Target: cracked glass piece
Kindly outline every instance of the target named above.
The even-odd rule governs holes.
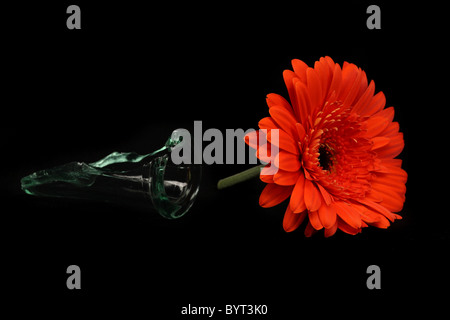
[[[25,193],[36,196],[87,199],[98,200],[135,206],[146,207],[158,212],[162,216],[169,219],[174,219],[183,216],[190,208],[194,202],[198,193],[201,179],[201,164],[183,164],[175,165],[171,160],[170,154],[173,148],[182,141],[182,137],[176,129],[162,148],[149,154],[141,155],[134,152],[114,152],[99,160],[91,163],[78,162],[74,161],[60,166],[35,172],[21,179],[21,187]]]

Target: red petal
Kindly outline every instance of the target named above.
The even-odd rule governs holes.
[[[304,136],[305,138],[306,132],[304,126],[300,123],[296,123],[296,127],[300,143],[302,140],[303,142]]]
[[[266,117],[264,118],[263,118],[259,121],[258,126],[261,129],[277,129],[279,128],[276,122],[270,117]]]
[[[377,155],[381,158],[393,158],[399,155],[403,149],[404,147],[404,143],[403,134],[404,133],[400,132],[395,135],[391,137],[390,138],[390,143],[385,146],[377,150]]]
[[[387,121],[392,122],[394,117],[395,111],[393,107],[389,107],[387,108],[386,108],[377,113],[376,116],[380,116],[384,117]]]
[[[382,136],[378,136],[371,139],[371,140],[373,143],[372,150],[375,150],[383,147],[389,143],[390,142],[390,138]]]
[[[391,169],[392,172],[386,173],[380,173],[374,174],[372,181],[371,180],[372,187],[378,190],[383,189],[389,189],[389,192],[406,193],[406,188],[405,184],[406,180],[406,172],[401,169],[396,171]]]
[[[390,224],[389,220],[384,217],[385,216],[380,216],[378,221],[369,224],[378,228],[382,228],[385,229],[389,227],[390,225]]]
[[[330,205],[332,201],[332,197],[331,196],[328,192],[328,191],[323,188],[320,184],[317,184],[317,186],[319,189],[324,200],[327,205]]]
[[[275,160],[275,155],[272,155],[272,147],[270,143],[265,143],[260,146],[257,147],[256,153],[256,157],[262,161],[263,162],[269,163]]]
[[[310,237],[317,232],[317,230],[313,228],[310,222],[309,221],[305,229],[304,233],[306,237]]]
[[[291,198],[290,201],[290,207],[293,212],[301,212],[307,209],[304,200],[304,190],[305,178],[303,174],[301,174],[298,179],[292,192]]]
[[[269,107],[270,108],[274,106],[280,106],[287,110],[288,111],[293,111],[291,106],[287,100],[283,97],[277,94],[271,93],[272,94],[268,94],[266,98],[266,101]]]
[[[307,84],[308,92],[310,97],[311,105],[311,110],[315,110],[317,108],[322,107],[323,102],[322,89],[319,77],[318,76],[317,71],[311,68],[306,69],[307,80]]]
[[[331,83],[332,77],[332,72],[334,68],[334,64],[332,68],[331,68],[326,59],[327,58],[321,57],[320,60],[315,62],[314,68],[316,71],[321,81],[321,83],[323,98],[327,95],[329,87]]]
[[[306,83],[307,79],[306,75],[306,71],[308,67],[308,65],[302,61],[298,59],[293,59],[291,62],[295,73],[300,79],[302,81],[305,83]]]
[[[338,226],[337,220],[336,222],[331,228],[327,229],[325,229],[324,234],[325,237],[327,238],[333,236],[337,230]]]
[[[350,226],[356,229],[360,229],[361,227],[361,218],[359,212],[349,204],[348,204],[341,201],[337,202],[334,202],[334,207],[335,205],[337,215]]]
[[[360,71],[356,65],[347,63],[344,63],[342,70],[342,79],[341,90],[338,97],[338,100],[343,101],[345,101],[357,78],[360,73]]]
[[[327,229],[331,228],[332,227],[336,224],[336,210],[335,206],[322,204],[318,211],[319,218],[323,226]]]
[[[340,67],[339,64],[335,64],[333,73],[333,77],[331,82],[329,92],[327,98],[328,99],[330,98],[330,94],[331,96],[335,91],[335,95],[338,96],[340,92],[342,80],[342,72]]]
[[[283,201],[288,198],[292,191],[293,187],[280,186],[274,183],[266,185],[262,192],[260,196],[259,201],[260,206],[267,208],[275,206]]]
[[[293,71],[289,70],[285,70],[283,73],[283,76],[285,83],[290,99],[293,111],[296,116],[296,118],[301,119],[299,118],[298,109],[297,96],[295,88],[295,83],[301,80],[299,80],[299,79]]]
[[[399,126],[398,122],[391,122],[387,127],[381,134],[382,136],[386,136],[389,137],[393,136],[399,132]]]
[[[354,228],[350,226],[344,221],[342,219],[338,219],[338,228],[346,233],[353,235],[357,235],[356,234],[361,232],[361,229],[359,228]]]
[[[300,170],[298,171],[292,172],[286,171],[279,169],[277,173],[273,176],[273,180],[276,184],[286,186],[295,185],[300,175]]]
[[[279,147],[279,148],[294,154],[299,155],[299,150],[298,143],[296,143],[292,137],[284,131],[280,129],[271,129],[273,130],[269,130],[267,135],[267,139],[271,144]]]
[[[274,171],[272,166],[269,164],[261,170],[260,175],[260,180],[266,183],[271,183],[275,182],[273,180],[274,175],[273,171]]]
[[[305,128],[307,128],[308,120],[308,116],[312,115],[311,114],[311,104],[309,95],[308,90],[305,85],[305,84],[300,81],[295,82],[295,87],[297,103],[296,102],[297,113],[301,122]]]
[[[308,214],[309,220],[311,224],[314,229],[319,230],[323,228],[323,226],[319,218],[317,211],[309,211]]]
[[[299,170],[301,166],[298,155],[295,155],[289,152],[283,150],[279,150],[279,153],[276,155],[275,160],[275,165],[279,168],[286,171],[294,172]]]
[[[298,136],[297,131],[295,124],[297,122],[292,111],[287,111],[287,110],[283,108],[278,106],[275,106],[271,108],[270,107],[269,112],[272,117],[282,130],[283,130],[291,136],[294,140],[298,140]]]
[[[389,121],[385,118],[381,116],[374,116],[369,118],[366,122],[367,127],[367,131],[366,135],[369,139],[370,138],[377,136],[389,125]]]
[[[365,72],[358,68],[358,74],[356,79],[355,80],[343,102],[344,105],[352,106],[354,103],[356,99],[356,102],[359,97],[358,96],[362,88],[366,89],[366,87],[364,87],[364,80],[366,84],[367,87],[367,79],[365,75]]]
[[[322,197],[319,190],[318,189],[314,183],[307,179],[305,179],[304,194],[304,198],[306,206],[307,207],[309,211],[317,211],[320,207],[322,204]]]
[[[286,232],[291,232],[298,228],[299,226],[304,220],[306,216],[306,211],[305,211],[301,213],[293,213],[293,212],[290,208],[288,205],[283,219],[283,227]]]
[[[380,205],[384,206],[388,210],[394,212],[398,212],[402,210],[405,199],[404,192],[398,192],[393,188],[386,185],[381,185],[372,183],[372,190],[367,198],[372,200],[373,199],[379,199]]]
[[[333,71],[335,66],[335,63],[331,57],[327,56],[325,56],[324,59],[328,64],[331,71]]]
[[[365,108],[364,113],[361,113],[361,115],[366,116],[370,116],[374,114],[383,109],[386,103],[386,99],[384,94],[382,93],[384,92],[378,92],[373,98],[370,102],[369,105]]]
[[[274,175],[260,175],[260,179],[262,182],[269,183],[274,183],[273,176]]]
[[[361,200],[359,200],[360,203],[364,205],[370,209],[372,209],[377,212],[381,214],[387,218],[391,221],[393,221],[395,220],[395,216],[387,209],[383,206],[372,201],[365,199]]]
[[[246,144],[250,146],[251,148],[256,149],[258,148],[258,132],[260,131],[252,131],[244,136],[244,140]]]
[[[366,108],[370,105],[369,104],[373,98],[375,87],[374,81],[371,81],[369,85],[364,93],[359,99],[358,101],[353,108],[352,111],[356,113],[361,115],[365,115]]]
[[[370,223],[376,222],[380,220],[381,215],[377,213],[358,203],[352,203],[352,205],[359,213],[361,217],[361,220],[365,222]]]

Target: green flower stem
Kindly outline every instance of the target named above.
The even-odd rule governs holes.
[[[260,174],[261,169],[265,167],[265,165],[259,165],[254,167],[226,178],[219,180],[217,184],[217,188],[220,190],[234,185],[254,178],[259,176]]]

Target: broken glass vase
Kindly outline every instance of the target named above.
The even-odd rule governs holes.
[[[154,152],[142,155],[132,152],[124,153],[115,151],[99,161],[90,163],[78,162],[72,162],[52,168],[39,171],[22,178],[21,187],[28,194],[38,196],[71,198],[97,200],[147,208],[158,213],[165,218],[172,219],[181,217],[191,208],[198,194],[201,178],[201,164],[174,164],[171,159],[171,150],[183,140],[179,130],[175,130],[162,148]]]

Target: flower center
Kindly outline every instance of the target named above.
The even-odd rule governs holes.
[[[330,171],[333,165],[335,158],[332,152],[332,149],[328,144],[324,143],[320,145],[318,151],[320,155],[319,156],[319,165],[324,169],[322,170]]]
[[[301,158],[303,167],[308,179],[314,180],[335,197],[342,199],[354,198],[363,198],[371,190],[371,171],[373,171],[376,154],[371,151],[372,145],[369,139],[364,136],[363,119],[359,115],[352,113],[349,108],[344,108],[340,102],[335,102],[330,104],[326,103],[323,109],[312,117],[311,121],[312,127],[305,137],[304,146]]]

